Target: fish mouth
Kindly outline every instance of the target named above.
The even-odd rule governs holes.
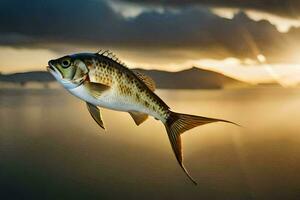
[[[49,73],[54,72],[55,72],[55,68],[52,66],[50,65],[46,67],[48,72],[51,72]]]
[[[54,77],[58,79],[58,78],[61,79],[63,78],[62,75],[56,67],[50,62],[47,64],[49,64],[46,68],[48,72],[52,74]]]

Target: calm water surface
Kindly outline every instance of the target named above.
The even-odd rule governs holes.
[[[62,90],[0,90],[0,199],[226,199],[230,200],[239,199],[243,200],[250,199],[300,199],[300,89],[278,89],[266,88],[264,89],[223,90],[175,91],[161,90],[157,92],[168,104],[174,110],[182,112],[227,119],[242,124],[244,128],[222,123],[215,123],[196,128],[184,134],[183,143],[186,167],[198,182],[198,187],[191,184],[175,161],[164,127],[161,123],[151,118],[137,128],[128,114],[103,109],[103,117],[107,128],[104,132],[90,117],[84,103]]]

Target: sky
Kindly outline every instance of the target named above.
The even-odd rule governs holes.
[[[131,68],[135,67],[176,71],[194,66],[217,71],[242,80],[254,83],[275,81],[284,86],[291,86],[300,83],[300,62],[299,58],[300,46],[300,0],[294,0],[279,1],[275,0],[185,0],[87,0],[0,0],[0,72],[5,73],[33,70],[44,70],[48,60],[77,52],[95,52],[100,49],[110,49]]]

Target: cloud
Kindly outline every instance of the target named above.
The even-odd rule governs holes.
[[[248,9],[261,11],[270,13],[286,17],[293,18],[298,18],[300,15],[300,0],[183,0],[128,0],[124,0],[122,1],[141,4],[171,6],[179,7],[182,6],[199,5],[203,5],[212,7],[231,8]]]
[[[85,45],[93,47],[100,47],[107,46],[120,48],[133,49],[153,54],[158,51],[181,52],[180,56],[192,57],[182,52],[194,52],[194,58],[199,55],[215,58],[225,58],[230,56],[242,58],[254,58],[261,53],[269,57],[271,62],[282,58],[277,56],[280,52],[284,51],[288,43],[287,34],[279,33],[276,28],[267,21],[253,21],[241,12],[232,19],[222,18],[214,14],[208,9],[204,7],[183,7],[175,12],[171,9],[166,9],[162,12],[150,11],[144,12],[133,18],[125,18],[120,14],[115,12],[105,1],[87,0],[67,0],[63,1],[57,0],[48,1],[32,0],[28,2],[20,0],[5,0],[0,2],[0,45],[36,48],[45,47],[54,49],[66,45],[78,46]]]

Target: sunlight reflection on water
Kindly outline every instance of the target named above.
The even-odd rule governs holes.
[[[161,90],[157,92],[174,111],[227,119],[241,124],[244,128],[222,123],[209,124],[189,131],[183,135],[183,144],[186,167],[199,183],[197,187],[192,185],[178,166],[171,150],[163,125],[152,118],[137,128],[128,114],[103,109],[103,117],[107,128],[105,132],[99,128],[89,115],[83,102],[61,90],[0,90],[0,97],[0,176],[1,196],[31,197],[52,199],[56,197],[69,198],[91,198],[112,199],[116,198],[147,199],[180,199],[184,198],[207,199],[299,199],[300,195],[300,149],[299,124],[300,112],[300,96],[299,89],[284,89],[264,88],[266,89],[222,90]]]

